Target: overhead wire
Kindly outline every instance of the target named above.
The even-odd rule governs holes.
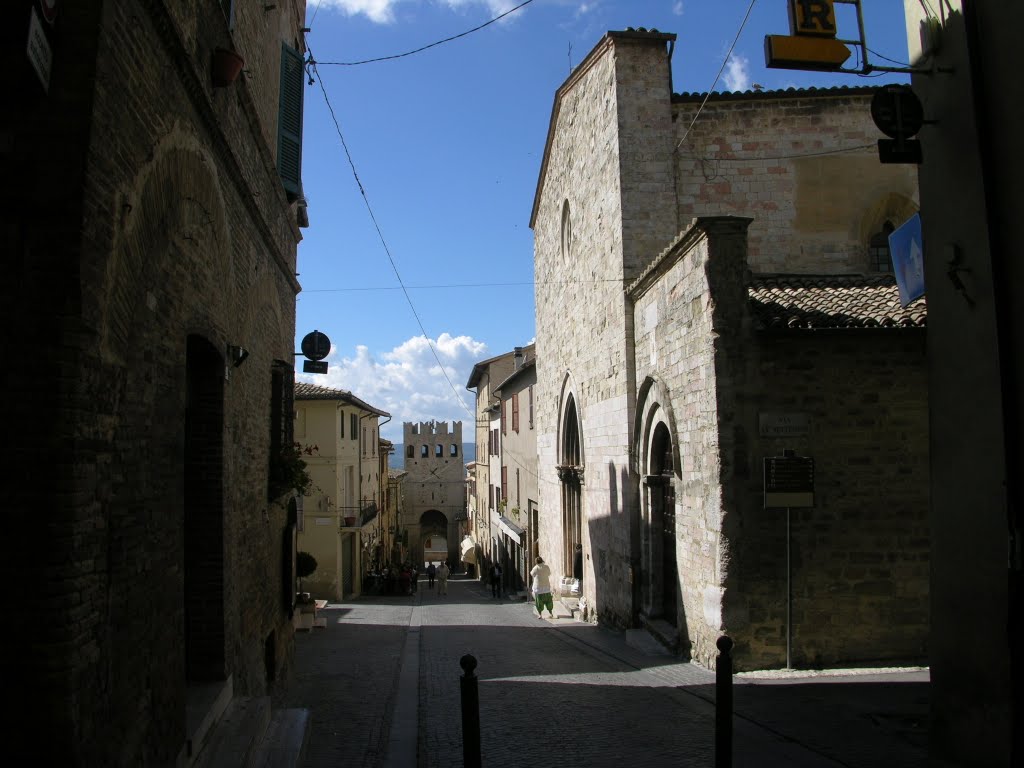
[[[339,122],[319,72],[311,49],[309,64],[323,94],[325,102],[348,160],[353,176],[389,261],[418,326],[427,342],[432,354],[458,402],[466,412],[472,414],[473,412],[465,403],[448,374],[427,331],[407,289],[388,246],[362,183],[341,129]]]
[[[463,32],[404,53],[378,57],[358,61],[348,62],[332,61],[318,63],[324,66],[355,66],[398,59],[413,55],[472,34],[492,24],[530,4],[534,0],[524,0],[524,2],[478,26]]]
[[[734,49],[750,16],[756,0],[750,0],[747,10],[730,46],[719,69],[714,81],[706,93],[704,98],[686,131],[676,146],[676,150],[682,145],[696,122],[703,108],[719,80],[732,55]]]

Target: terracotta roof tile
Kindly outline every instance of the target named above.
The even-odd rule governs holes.
[[[756,276],[747,289],[756,329],[807,329],[925,328],[927,324],[927,308],[925,298],[919,298],[905,308],[900,307],[898,288],[892,275],[864,276],[809,276],[794,275],[772,277]]]

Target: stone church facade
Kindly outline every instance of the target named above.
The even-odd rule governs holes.
[[[670,55],[674,35],[633,30],[608,33],[557,92],[531,222],[535,234],[540,550],[559,576],[572,568],[566,553],[582,543],[587,617],[623,627],[645,626],[664,643],[706,665],[714,665],[716,637],[733,636],[739,668],[786,665],[789,637],[795,666],[924,657],[928,615],[927,422],[924,301],[900,307],[884,236],[916,211],[916,174],[910,167],[878,165],[869,110],[870,88],[711,95],[671,93]],[[786,512],[764,506],[762,460],[788,451],[815,459],[815,506],[791,510],[792,631],[787,630]]]

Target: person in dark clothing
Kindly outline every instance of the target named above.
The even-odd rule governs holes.
[[[573,561],[573,578],[579,581],[582,586],[583,572],[583,553],[581,544],[577,543],[575,546]]]
[[[431,561],[427,568],[428,582],[428,588],[433,589],[437,570],[435,564]]]
[[[490,580],[492,592],[492,597],[500,597],[502,589],[501,581],[502,577],[502,570],[500,564],[493,564],[490,570]]]

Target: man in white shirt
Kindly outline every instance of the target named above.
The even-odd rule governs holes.
[[[551,572],[549,567],[539,555],[536,559],[536,564],[531,571],[532,585],[538,617],[543,619],[543,608],[547,608],[551,618],[555,618],[551,585]]]

